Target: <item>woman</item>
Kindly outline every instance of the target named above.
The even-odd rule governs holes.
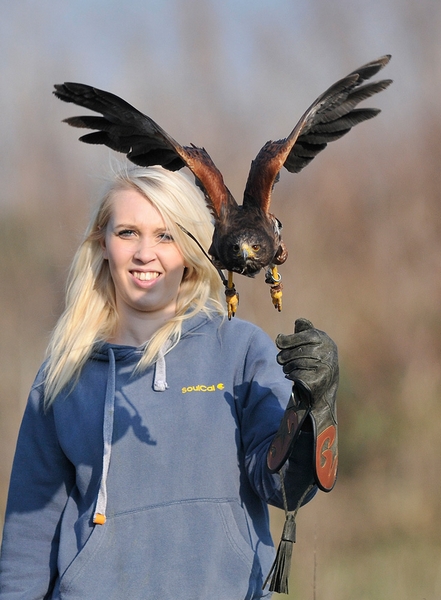
[[[210,216],[200,192],[182,175],[156,167],[119,173],[102,200],[74,260],[67,290],[66,308],[53,333],[46,360],[32,388],[19,435],[11,479],[0,566],[0,599],[122,600],[198,599],[225,600],[270,597],[269,591],[261,589],[274,557],[266,504],[282,507],[280,477],[269,472],[266,461],[269,445],[277,431],[292,387],[275,361],[275,345],[260,329],[241,320],[225,320],[220,277],[186,229],[207,249],[212,235]],[[311,433],[303,432],[286,466],[285,482],[289,503],[294,506],[313,482]]]

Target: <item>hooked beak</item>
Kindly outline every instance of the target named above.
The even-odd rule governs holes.
[[[245,262],[249,258],[254,258],[255,256],[255,252],[252,248],[252,247],[245,243],[242,243],[240,247],[240,252],[239,250],[238,256],[242,257]]]

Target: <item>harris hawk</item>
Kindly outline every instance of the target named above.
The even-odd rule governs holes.
[[[130,161],[139,166],[159,165],[173,171],[187,166],[195,177],[196,183],[202,190],[214,220],[214,230],[211,246],[206,252],[224,280],[229,319],[235,314],[239,298],[233,282],[233,272],[252,277],[266,268],[265,280],[270,286],[273,304],[280,312],[282,305],[282,287],[277,267],[287,260],[287,251],[281,236],[282,224],[270,211],[272,191],[283,166],[291,173],[299,173],[328,143],[343,137],[353,126],[376,116],[381,110],[372,108],[356,108],[360,102],[387,88],[392,81],[388,79],[374,82],[364,83],[386,66],[391,57],[386,55],[360,67],[332,85],[312,103],[286,138],[266,143],[252,162],[245,188],[242,206],[238,204],[225,184],[222,176],[205,149],[194,145],[182,146],[150,118],[116,95],[85,84],[67,82],[55,86],[54,95],[63,101],[73,103],[101,114],[68,118],[63,121],[72,126],[95,130],[79,138],[85,143],[106,145],[111,149],[125,154]],[[228,271],[228,278],[223,276],[222,270]]]

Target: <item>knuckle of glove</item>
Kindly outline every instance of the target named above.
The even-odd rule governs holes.
[[[302,345],[309,344],[320,343],[320,332],[313,328],[290,334],[279,334],[276,339],[276,344],[279,349],[291,349],[299,347]]]
[[[331,371],[335,371],[338,367],[338,352],[337,347],[334,341],[325,334],[323,333],[324,337],[320,346],[320,350],[318,356],[318,358],[322,363],[327,365]]]
[[[282,367],[285,374],[290,380],[300,379],[306,382],[315,379],[316,367],[305,368],[301,366],[294,363],[288,363]]]
[[[287,334],[289,335],[283,334],[279,334],[276,338],[275,342],[277,347],[280,349],[288,348],[293,345],[292,344],[291,339],[295,334]]]
[[[311,391],[314,395],[324,393],[338,376],[338,359],[334,343],[332,347],[326,348],[317,347],[307,356],[290,351],[281,351],[277,357],[278,362],[282,367],[283,371],[287,378],[293,381],[300,380],[307,384]]]

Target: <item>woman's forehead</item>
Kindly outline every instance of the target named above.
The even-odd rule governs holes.
[[[134,223],[153,223],[164,226],[165,224],[163,217],[154,205],[145,196],[135,189],[122,189],[114,192],[111,198],[111,219],[113,222],[118,221]]]

